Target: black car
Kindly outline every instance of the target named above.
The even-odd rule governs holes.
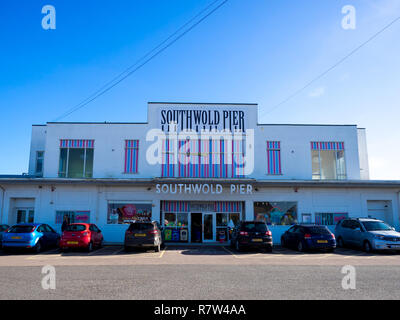
[[[154,248],[156,252],[159,252],[164,245],[164,238],[162,229],[157,221],[153,221],[151,222],[135,222],[131,223],[129,227],[125,233],[125,238],[124,245],[125,251],[129,251],[134,248]]]
[[[329,252],[333,252],[336,247],[336,242],[334,234],[325,226],[317,225],[303,225],[299,224],[293,226],[284,233],[281,237],[281,244],[283,247],[294,248],[301,252],[303,251],[315,249],[318,250],[325,250]]]
[[[266,223],[258,221],[247,221],[245,222],[240,222],[234,229],[232,234],[231,243],[231,247],[236,249],[237,251],[241,251],[245,248],[259,248],[263,249],[268,252],[271,252],[273,247],[272,234],[268,227]]]

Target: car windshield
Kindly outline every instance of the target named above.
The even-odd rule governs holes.
[[[393,229],[390,226],[383,222],[377,221],[363,221],[362,223],[367,231],[388,231]]]
[[[133,230],[140,231],[148,230],[150,229],[154,229],[154,225],[151,223],[132,223],[129,228],[130,231],[135,231]]]
[[[328,234],[332,233],[325,227],[321,226],[315,226],[311,227],[308,227],[307,226],[306,231],[311,233],[312,234]]]
[[[33,231],[35,227],[33,226],[12,226],[8,231],[8,233],[29,233],[33,232]]]
[[[77,225],[69,225],[67,226],[66,231],[82,231],[86,230],[86,226],[84,225],[79,224]]]
[[[242,229],[243,231],[256,232],[264,232],[268,231],[266,224],[262,223],[245,223],[247,224],[243,224]]]

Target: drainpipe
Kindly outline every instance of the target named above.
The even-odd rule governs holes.
[[[0,187],[2,190],[2,195],[1,208],[0,223],[3,223],[3,217],[4,205],[5,193],[5,189],[4,187],[0,185]]]

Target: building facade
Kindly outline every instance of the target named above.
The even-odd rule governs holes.
[[[165,227],[166,240],[174,243],[219,242],[228,239],[228,229],[241,220],[265,220],[270,226],[275,242],[279,243],[281,234],[293,223],[300,222],[323,224],[332,228],[343,217],[375,217],[384,220],[398,229],[400,225],[400,181],[370,181],[365,130],[353,125],[279,125],[258,123],[258,105],[252,104],[148,103],[148,121],[144,123],[51,123],[33,126],[28,175],[20,177],[0,177],[1,222],[8,224],[33,221],[48,223],[59,231],[65,215],[73,222],[95,222],[102,231],[106,243],[122,243],[127,224],[134,220],[156,220]]]

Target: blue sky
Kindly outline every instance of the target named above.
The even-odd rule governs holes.
[[[147,121],[147,101],[218,102],[254,102],[259,104],[261,123],[299,123],[354,124],[367,129],[371,179],[400,179],[399,157],[400,76],[400,22],[395,24],[330,73],[297,96],[278,108],[270,111],[273,107],[344,56],[400,14],[400,1],[396,0],[279,0],[229,0],[222,8],[144,67],[106,94],[63,120],[68,121]],[[213,0],[115,0],[111,1],[91,0],[1,0],[0,5],[0,137],[0,173],[27,173],[31,126],[53,120],[91,94],[142,56],[209,4]],[[342,7],[349,4],[356,8],[357,21],[356,30],[345,30],[341,27]],[[56,10],[56,30],[42,30],[42,7],[47,4],[53,5]]]

